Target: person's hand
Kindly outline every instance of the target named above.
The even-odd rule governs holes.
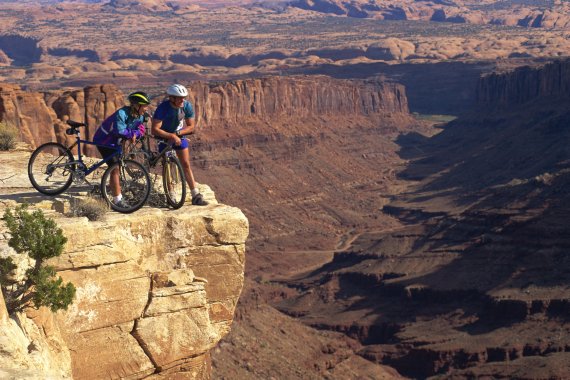
[[[180,146],[181,144],[181,139],[175,134],[171,134],[169,141],[175,145],[176,146]]]
[[[132,139],[131,137],[131,142],[133,145],[136,144],[136,139],[137,139],[136,135],[133,134]]]

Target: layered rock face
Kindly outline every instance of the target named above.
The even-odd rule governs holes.
[[[4,304],[0,301],[0,339],[3,349],[0,355],[0,377],[78,379],[121,378],[137,379],[148,378],[206,379],[210,377],[210,350],[229,332],[235,309],[244,282],[245,244],[249,228],[248,221],[239,209],[218,204],[208,188],[201,189],[212,205],[204,208],[183,207],[175,212],[165,212],[155,208],[146,208],[128,216],[109,212],[103,221],[91,222],[85,218],[67,217],[51,209],[61,210],[64,198],[47,200],[26,198],[34,207],[41,208],[59,224],[68,240],[63,254],[49,262],[64,280],[72,282],[77,289],[76,298],[68,310],[53,314],[46,310],[29,310],[8,318]],[[29,152],[3,153],[4,165],[21,165],[15,172],[24,172]],[[9,188],[27,187],[24,176],[17,174],[2,184],[1,192],[13,192]],[[2,224],[0,246],[1,255],[13,254],[7,243],[8,233]],[[1,209],[15,206],[14,201],[3,201]],[[15,197],[24,198],[16,190]]]
[[[520,67],[510,72],[485,75],[479,82],[477,90],[477,98],[478,104],[482,107],[510,107],[520,105],[533,100],[548,97],[566,97],[570,96],[570,60],[562,60],[535,67]]]
[[[148,210],[130,218],[114,215],[106,226],[92,226],[88,221],[67,220],[62,222],[70,249],[54,263],[64,279],[75,284],[78,289],[77,299],[68,312],[58,315],[58,323],[65,327],[64,338],[70,350],[74,379],[87,379],[108,377],[141,378],[157,372],[162,376],[179,373],[189,378],[209,378],[209,362],[208,353],[229,330],[242,285],[248,222],[239,210],[220,205],[211,211],[191,212],[187,209],[177,215],[167,215],[157,210]],[[73,232],[79,228],[87,235],[75,237]],[[98,353],[98,365],[92,365],[94,352]],[[95,240],[87,239],[83,236],[93,236]]]
[[[274,77],[233,81],[214,84],[195,83],[191,85],[191,90],[197,110],[197,121],[208,128],[234,126],[233,133],[237,131],[236,127],[254,121],[277,123],[281,119],[298,119],[319,117],[352,116],[368,116],[393,113],[398,114],[408,114],[408,106],[404,88],[398,84],[379,81],[349,80],[342,80],[321,76],[311,77]],[[283,134],[292,134],[296,127],[282,130]]]
[[[358,223],[356,208],[369,217],[371,223],[376,223],[368,208],[381,206],[386,199],[372,195],[376,189],[386,187],[393,173],[388,162],[398,162],[391,139],[400,131],[410,127],[413,122],[409,114],[404,88],[399,84],[362,80],[339,80],[322,76],[310,77],[294,77],[239,81],[208,85],[197,83],[192,85],[198,116],[198,135],[191,139],[194,170],[198,178],[205,178],[225,202],[239,205],[252,221],[252,241],[260,241],[271,246],[288,245],[302,246],[305,239],[317,246],[344,223]],[[354,201],[347,195],[355,190],[371,199]],[[284,207],[283,213],[274,208],[276,202]],[[330,209],[327,204],[335,204],[335,210]]]
[[[86,122],[88,126],[81,135],[85,138],[91,139],[96,129],[106,117],[124,104],[123,94],[114,86],[105,85],[91,86],[81,90],[74,90],[61,93],[48,93],[44,94],[24,91],[19,86],[3,84],[0,88],[0,119],[17,127],[20,132],[22,141],[29,143],[33,148],[49,141],[56,141],[64,143],[75,141],[65,134],[67,127],[65,121],[70,119],[76,121]],[[87,153],[94,153],[93,147],[87,147]]]
[[[198,123],[202,123],[215,136],[229,133],[234,136],[242,133],[237,127],[251,122],[270,123],[283,118],[322,117],[340,115],[376,115],[390,113],[404,114],[409,112],[404,88],[400,85],[378,81],[347,81],[324,77],[298,77],[253,79],[212,84],[197,82],[190,85],[192,99],[196,109]],[[44,94],[24,91],[16,85],[1,85],[0,90],[0,120],[13,124],[20,130],[22,140],[34,147],[48,141],[70,143],[75,141],[65,134],[67,120],[85,122],[87,126],[82,136],[87,139],[91,139],[96,129],[106,117],[125,104],[124,95],[113,85],[88,86],[82,90],[66,91],[62,93],[52,92]],[[94,148],[86,147],[87,154],[95,154]],[[228,131],[229,126],[235,126]]]

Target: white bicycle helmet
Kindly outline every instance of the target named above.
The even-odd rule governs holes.
[[[171,96],[184,97],[188,96],[188,90],[183,86],[179,84],[174,84],[170,86],[169,86],[166,92],[167,94]]]

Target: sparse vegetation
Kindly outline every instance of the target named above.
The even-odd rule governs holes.
[[[0,122],[0,151],[7,151],[15,148],[17,139],[18,133],[17,129],[12,125],[5,122]]]
[[[442,115],[432,114],[434,115],[428,114],[420,114],[415,112],[411,115],[413,115],[415,119],[428,122],[435,124],[444,124],[452,121],[456,119],[457,117],[458,116],[450,115]]]
[[[79,199],[73,202],[71,206],[71,216],[80,217],[87,217],[91,221],[96,221],[101,219],[109,209],[108,205],[100,199],[90,198],[84,199]]]
[[[8,245],[14,249],[17,254],[25,254],[35,260],[35,264],[26,271],[25,279],[19,281],[12,278],[11,274],[17,267],[11,257],[0,259],[0,284],[6,300],[6,306],[10,312],[19,311],[31,306],[38,308],[42,306],[48,307],[54,312],[61,309],[67,309],[74,299],[76,290],[72,283],[64,284],[62,277],[56,277],[55,267],[45,265],[45,260],[59,256],[62,252],[67,239],[52,219],[46,218],[40,210],[28,213],[26,205],[16,207],[14,211],[7,209],[3,216],[11,236]]]

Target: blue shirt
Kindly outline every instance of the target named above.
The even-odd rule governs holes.
[[[166,100],[160,104],[155,111],[153,116],[153,120],[159,120],[163,122],[160,129],[170,133],[173,133],[183,128],[184,120],[188,118],[194,118],[195,116],[194,110],[192,104],[185,99],[182,108],[175,108],[170,104],[169,100]]]

